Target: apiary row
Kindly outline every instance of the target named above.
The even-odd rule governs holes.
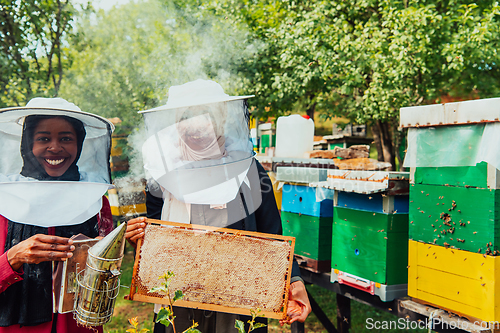
[[[296,237],[295,254],[302,265],[313,271],[331,273],[332,282],[337,281],[379,296],[384,301],[389,301],[397,297],[406,296],[408,244],[408,173],[373,171],[320,170],[311,168],[289,168],[281,171],[278,167],[277,180],[286,182],[281,189],[281,215],[284,234]]]
[[[498,259],[498,190],[465,186],[454,186],[429,184],[437,172],[445,172],[437,169],[424,171],[429,175],[416,178],[422,170],[415,170],[415,184],[408,184],[409,173],[371,172],[372,177],[386,178],[387,185],[365,183],[368,172],[329,170],[329,180],[309,183],[287,181],[281,189],[281,215],[284,235],[296,237],[295,253],[302,266],[317,272],[331,272],[331,281],[345,284],[378,296],[384,301],[408,295],[424,302],[471,317],[489,321],[498,319],[495,294]]]
[[[331,281],[352,286],[378,296],[385,302],[400,297],[410,296],[413,300],[452,312],[465,317],[486,322],[500,322],[500,295],[496,292],[500,287],[500,171],[500,156],[497,152],[500,145],[500,98],[404,109],[401,114],[401,127],[408,128],[408,149],[405,164],[410,173],[374,171],[351,171],[334,169],[310,170],[299,168],[277,169],[277,180],[284,182],[281,206],[284,234],[296,237],[296,253],[304,266],[310,269],[331,274]]]

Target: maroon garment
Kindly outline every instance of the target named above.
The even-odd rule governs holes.
[[[17,272],[12,269],[7,259],[7,251],[0,256],[0,294],[4,291],[11,285],[22,280],[23,271]],[[90,333],[96,331],[86,328],[77,326],[72,313],[57,314],[57,333]],[[0,327],[0,333],[51,333],[52,325],[52,321],[34,326],[24,326],[14,325],[6,327]],[[107,198],[103,196],[103,206],[98,217],[100,235],[105,236],[113,229],[113,225],[110,206]],[[8,220],[4,217],[0,215],[0,249],[4,249],[8,230]],[[95,327],[99,333],[103,332],[102,327]]]

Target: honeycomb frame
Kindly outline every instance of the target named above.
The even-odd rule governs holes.
[[[151,219],[146,219],[145,236],[138,241],[130,291],[128,299],[136,301],[168,305],[169,299],[166,294],[148,292],[151,288],[160,286],[161,282],[158,277],[170,270],[175,274],[169,287],[172,298],[175,290],[183,290],[184,298],[175,302],[176,306],[247,315],[251,315],[251,310],[260,310],[260,315],[268,318],[283,319],[287,317],[287,306],[295,242],[294,237],[198,225],[178,223]]]

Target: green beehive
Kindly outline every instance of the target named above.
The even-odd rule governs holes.
[[[307,215],[282,211],[281,217],[283,228],[283,235],[288,236],[292,236],[296,238],[294,254],[301,256],[305,260],[313,260],[306,266],[318,271],[330,272],[330,263],[332,243],[332,218]]]
[[[412,184],[410,188],[410,205],[409,216],[410,222],[409,237],[413,240],[444,246],[449,246],[468,251],[491,254],[496,254],[499,244],[500,191],[492,189],[434,185]]]
[[[272,147],[272,143],[271,142],[272,135],[262,135],[261,138],[261,147]]]
[[[352,274],[377,283],[388,285],[403,284],[407,283],[408,230],[408,214],[387,214],[339,207],[335,207],[334,212],[332,234],[332,269]]]
[[[497,254],[498,246],[498,204],[500,172],[496,169],[500,164],[499,154],[495,152],[500,145],[499,116],[500,98],[406,108],[401,109],[401,127],[408,127],[408,153],[404,165],[411,167],[413,183],[410,192],[410,206],[409,213],[410,223],[409,236],[411,240],[456,248],[468,251],[490,254]]]
[[[500,180],[499,171],[491,165],[485,162],[480,162],[473,166],[438,167],[419,167],[415,168],[414,177],[414,184],[438,185],[451,186],[467,187],[488,188],[493,189],[500,188],[498,183]]]

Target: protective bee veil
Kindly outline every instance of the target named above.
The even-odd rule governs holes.
[[[12,221],[45,227],[80,224],[101,211],[102,197],[111,185],[109,162],[111,134],[114,129],[113,124],[99,116],[81,111],[77,106],[60,98],[34,98],[24,107],[7,108],[0,110],[0,187],[0,214]]]
[[[150,183],[160,184],[161,191],[156,192],[156,196],[162,196],[165,202],[162,219],[179,222],[188,222],[192,213],[191,204],[208,206],[206,213],[210,216],[210,209],[224,209],[230,206],[229,203],[237,199],[242,184],[252,190],[261,190],[257,173],[250,170],[255,166],[253,148],[250,137],[246,99],[253,96],[230,96],[225,93],[220,85],[212,81],[197,80],[183,85],[170,87],[167,105],[141,112],[144,117],[148,137],[143,146],[144,167]],[[241,214],[234,214],[229,211],[221,226],[225,226],[242,218]],[[246,206],[250,215],[260,203],[252,202]]]

